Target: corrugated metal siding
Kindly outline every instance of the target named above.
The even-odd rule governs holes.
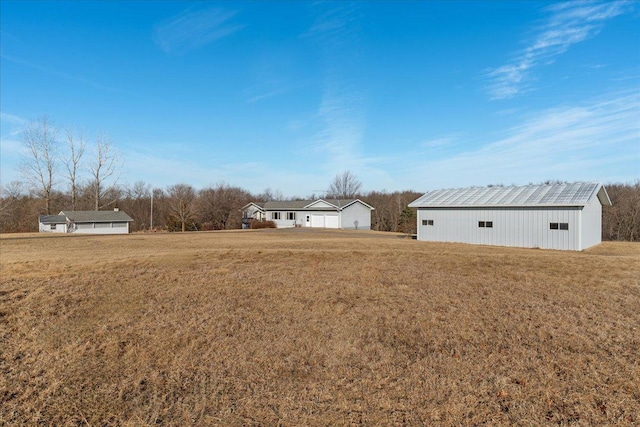
[[[567,208],[487,208],[483,209],[443,208],[424,208],[418,209],[418,240],[522,247],[552,249],[580,250],[580,216],[581,208],[577,207]],[[569,223],[569,230],[550,230],[549,226],[550,222]],[[478,221],[493,221],[493,228],[482,228],[478,226]],[[422,225],[422,220],[434,220],[434,225]]]
[[[346,229],[355,229],[355,221],[358,221],[357,230],[369,230],[371,227],[371,209],[360,203],[354,203],[341,211],[342,213],[341,228]]]
[[[590,203],[585,206],[581,213],[582,217],[581,244],[580,250],[586,249],[601,243],[602,237],[602,206],[597,199],[593,199]]]

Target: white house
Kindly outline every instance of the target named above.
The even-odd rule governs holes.
[[[535,248],[579,251],[601,243],[602,206],[611,206],[611,202],[604,186],[598,183],[561,184],[497,187],[478,187],[430,191],[408,205],[417,209],[417,240]]]
[[[134,220],[124,212],[116,209],[112,211],[62,211],[57,215],[43,215],[39,216],[39,232],[97,234],[129,234],[129,223]]]
[[[315,200],[281,201],[272,201],[261,203],[252,202],[243,207],[243,227],[248,228],[251,220],[271,220],[275,222],[278,228],[299,227],[369,230],[371,226],[371,212],[375,208],[358,199],[338,200],[328,200],[319,199]]]

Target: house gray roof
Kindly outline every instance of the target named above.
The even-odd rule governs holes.
[[[43,224],[62,224],[66,223],[66,217],[63,215],[40,215],[39,218],[39,222]]]
[[[312,200],[297,200],[295,201],[269,201],[262,204],[262,207],[266,210],[272,210],[283,209],[281,210],[289,209],[293,210],[298,209],[304,209],[308,205],[314,201]]]
[[[408,205],[417,208],[424,207],[520,207],[543,206],[585,206],[596,194],[602,205],[610,206],[611,202],[605,188],[599,183],[568,183],[564,184],[535,185],[500,187],[476,187],[457,189],[436,190],[428,192]]]
[[[129,215],[122,211],[61,211],[60,215],[64,216],[71,221],[78,223],[87,222],[132,222],[133,220]]]
[[[260,205],[265,210],[301,210],[324,211],[333,211],[340,210],[356,202],[362,203],[373,210],[374,208],[358,199],[318,199],[314,200],[306,200],[284,201],[269,201]],[[321,201],[323,201],[332,205],[334,207],[320,207],[308,206]]]

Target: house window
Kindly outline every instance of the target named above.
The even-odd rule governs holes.
[[[434,224],[434,220],[430,219],[426,220],[422,220],[422,225],[425,226],[433,226]]]
[[[493,222],[491,221],[479,221],[478,223],[478,227],[483,228],[493,228]]]
[[[550,223],[550,229],[553,230],[568,230],[569,228],[569,224],[567,223]]]
[[[296,219],[296,215],[295,212],[287,212],[287,220],[294,220]]]
[[[272,216],[271,214],[272,220],[280,220],[281,218],[281,213],[279,212],[272,212]]]

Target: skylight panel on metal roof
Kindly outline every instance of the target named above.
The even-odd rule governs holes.
[[[412,207],[425,207],[488,206],[525,206],[584,205],[594,196],[594,192],[599,188],[600,184],[594,183],[577,183],[573,184],[533,185],[514,187],[475,187],[463,189],[436,190],[427,193],[411,204]]]

